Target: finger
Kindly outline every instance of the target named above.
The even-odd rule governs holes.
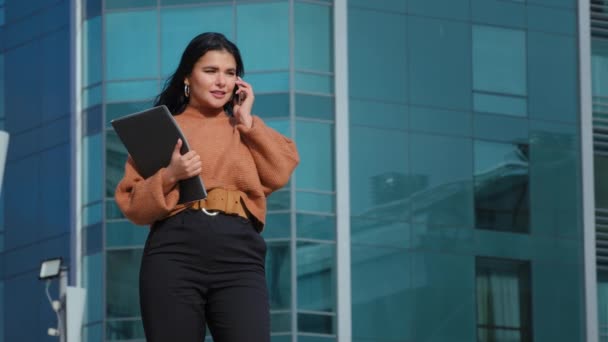
[[[178,138],[177,142],[174,148],[174,153],[180,153],[180,151],[182,144],[182,140]]]

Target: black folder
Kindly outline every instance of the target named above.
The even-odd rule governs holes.
[[[180,151],[182,155],[190,150],[187,142],[178,125],[166,106],[162,105],[113,120],[111,124],[133,160],[138,173],[145,178],[152,176],[160,169],[169,165],[172,153],[179,138],[183,141]],[[179,182],[180,192],[179,204],[207,198],[207,193],[200,176],[196,176]]]

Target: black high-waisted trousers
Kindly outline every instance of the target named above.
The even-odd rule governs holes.
[[[207,325],[215,342],[270,342],[269,302],[265,274],[266,243],[250,221],[237,216],[221,214],[210,216],[201,211],[189,209],[153,225],[145,245],[140,272],[140,306],[147,342],[203,342]]]

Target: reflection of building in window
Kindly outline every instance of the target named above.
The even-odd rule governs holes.
[[[530,267],[528,262],[522,261],[477,257],[476,262],[476,287],[477,309],[477,334],[479,342],[507,341],[518,342],[532,342]]]
[[[425,187],[428,181],[426,176],[422,175],[407,175],[397,172],[388,172],[371,177],[371,194],[374,205],[379,205],[401,200],[405,197]]]
[[[474,194],[476,227],[480,229],[520,232],[529,232],[529,149],[527,144],[509,144],[477,141],[475,147],[475,163]]]
[[[605,341],[608,337],[608,270],[600,270],[598,273],[598,315],[599,327],[600,341]]]

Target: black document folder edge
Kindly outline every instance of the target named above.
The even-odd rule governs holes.
[[[188,143],[173,116],[169,111],[166,106],[162,105],[139,112],[133,113],[111,121],[112,126],[134,162],[138,172],[142,177],[147,178],[153,175],[160,169],[170,163],[171,155],[179,137],[183,143],[179,153],[183,155],[190,150]],[[180,197],[177,204],[181,204],[203,199],[207,197],[207,192],[200,176],[179,181]]]

